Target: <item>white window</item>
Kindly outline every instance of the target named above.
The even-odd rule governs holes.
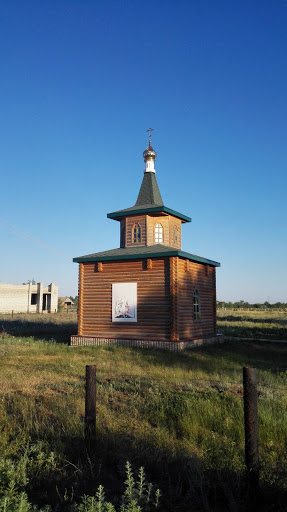
[[[155,231],[155,243],[163,243],[163,228],[161,224],[156,224]]]

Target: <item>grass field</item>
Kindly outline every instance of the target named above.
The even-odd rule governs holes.
[[[262,311],[222,310],[218,310],[217,315],[217,323],[218,331],[227,336],[244,337],[256,339],[287,340],[287,313],[282,311],[275,311],[269,310]]]
[[[72,511],[85,493],[93,496],[100,483],[104,485],[107,497],[119,509],[124,486],[126,460],[130,461],[136,472],[140,466],[144,466],[147,479],[162,490],[161,511],[198,511],[251,510],[286,511],[287,486],[286,482],[287,470],[287,344],[260,342],[234,341],[175,354],[165,352],[114,347],[68,347],[68,335],[76,332],[75,317],[65,314],[52,316],[2,316],[0,322],[7,333],[0,343],[0,456],[0,510],[14,511],[1,505],[9,494],[27,492],[28,501],[42,507],[49,503],[51,510]],[[242,366],[257,367],[260,452],[260,487],[256,496],[248,496],[244,470],[244,436],[242,386]],[[85,368],[87,364],[97,364],[97,441],[91,453],[87,451],[84,439]],[[280,320],[286,326],[286,314],[279,317],[251,317],[238,320],[233,313],[228,312],[229,320],[220,314],[219,330],[230,321],[233,332],[237,332],[234,322],[246,323],[248,332],[252,334],[251,322],[267,335]],[[88,512],[99,509],[81,508]],[[147,505],[143,510],[155,510]]]

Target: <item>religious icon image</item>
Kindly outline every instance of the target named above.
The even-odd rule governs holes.
[[[112,283],[112,322],[137,322],[137,283]]]

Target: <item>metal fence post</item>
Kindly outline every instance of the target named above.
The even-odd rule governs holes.
[[[251,367],[243,367],[244,407],[245,440],[245,463],[248,471],[250,484],[254,487],[258,486],[259,474],[258,438],[258,425],[257,402],[257,392],[256,373],[256,369]]]
[[[85,408],[85,439],[89,442],[95,439],[96,435],[96,365],[86,365],[86,385]]]

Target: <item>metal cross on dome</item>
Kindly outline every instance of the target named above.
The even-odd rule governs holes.
[[[150,127],[151,128],[147,128],[149,129],[145,131],[149,132],[149,146],[151,143],[151,131],[155,130],[154,129]]]

